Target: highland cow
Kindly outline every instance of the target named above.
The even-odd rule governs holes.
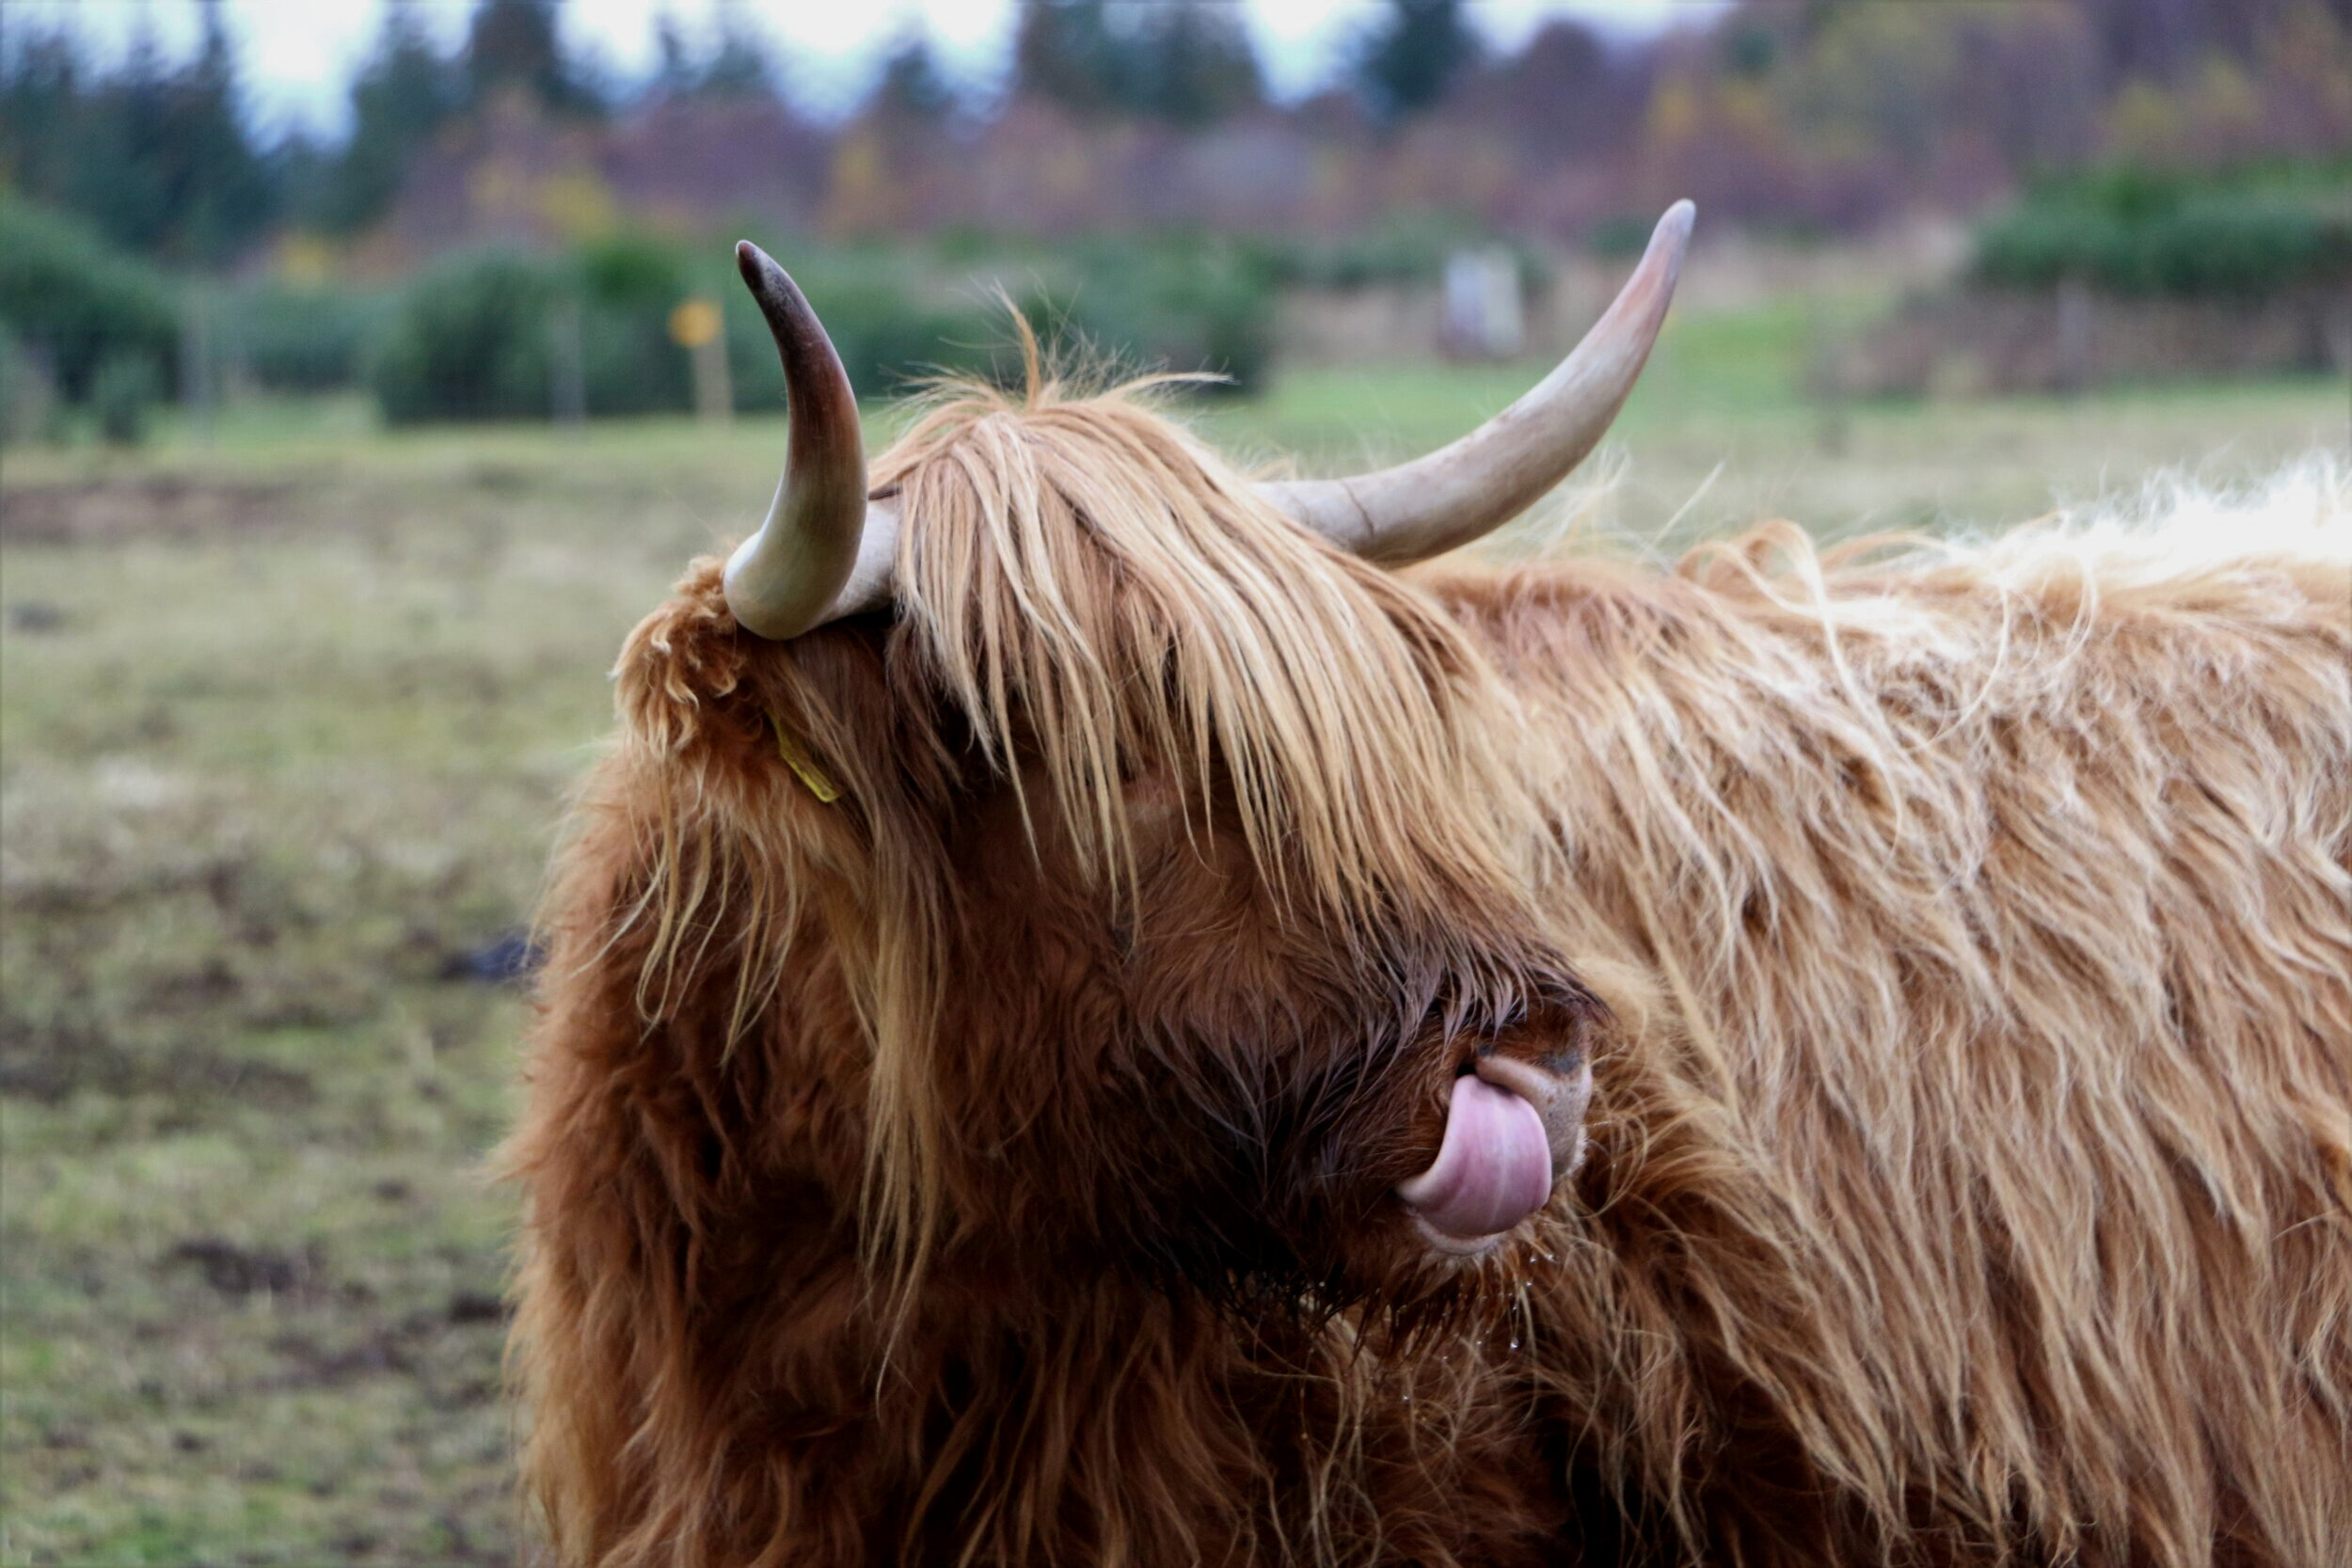
[[[699,562],[621,654],[618,744],[582,786],[544,919],[552,943],[513,1164],[529,1194],[515,1355],[529,1411],[525,1471],[564,1563],[675,1568],[815,1563],[2039,1564],[2323,1568],[2352,1554],[2352,524],[2342,471],[2322,465],[2225,515],[2032,527],[1987,543],[1813,546],[1778,524],[1656,568],[1597,553],[1511,567],[1394,568],[1469,542],[1541,497],[1598,440],[1660,328],[1690,223],[1679,208],[1587,342],[1521,404],[1440,453],[1355,481],[1252,484],[1130,390],[1067,396],[1034,361],[1025,390],[950,389],[868,472],[848,383],[804,299],[759,252],[739,257],[779,341],[792,399],[788,467],[765,526],[727,562]]]

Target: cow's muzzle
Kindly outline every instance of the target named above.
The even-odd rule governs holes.
[[[1538,1065],[1491,1052],[1479,1056],[1472,1070],[1454,1080],[1442,1142],[1433,1164],[1394,1189],[1426,1240],[1440,1251],[1459,1257],[1475,1257],[1495,1248],[1512,1229],[1546,1204],[1556,1180],[1573,1170],[1583,1157],[1585,1115],[1592,1090],[1591,1066],[1581,1054]]]

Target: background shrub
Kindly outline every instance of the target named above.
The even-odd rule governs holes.
[[[381,293],[264,283],[224,296],[218,304],[220,342],[252,385],[270,391],[299,393],[315,392],[360,385],[364,381],[370,343],[383,329],[392,311],[392,299]]]
[[[1453,214],[1424,210],[1399,214],[1357,234],[1335,238],[1296,237],[1251,241],[1253,260],[1263,268],[1268,284],[1342,290],[1386,284],[1436,283],[1442,276],[1450,257],[1466,248],[1486,249],[1498,244],[1512,251],[1525,283],[1541,283],[1547,268],[1538,253],[1525,243],[1491,237],[1484,225]],[[1628,220],[1633,230],[1631,254],[1638,255],[1655,220],[1653,215]]]
[[[416,281],[390,313],[370,355],[368,376],[389,421],[548,418],[556,394],[555,339],[566,311],[578,310],[584,410],[591,417],[687,411],[693,405],[691,356],[669,337],[670,314],[688,297],[710,298],[721,307],[734,402],[739,410],[772,411],[783,405],[783,381],[772,339],[737,276],[726,245],[686,246],[633,236],[599,242],[553,258],[486,252],[445,264]],[[1274,356],[1274,269],[1243,246],[1188,241],[1080,245],[1031,264],[1000,259],[998,276],[1027,274],[1018,304],[1043,337],[1075,341],[1123,367],[1216,372],[1243,391],[1263,387]],[[1009,314],[989,296],[985,269],[955,268],[921,252],[849,249],[797,250],[787,265],[818,310],[860,395],[885,398],[910,380],[944,372],[1009,378],[1018,372]],[[350,355],[340,341],[321,344],[317,364],[302,372],[326,376]],[[272,308],[292,322],[297,308],[284,301]],[[357,311],[349,300],[319,309]]]
[[[545,265],[517,254],[490,253],[447,261],[426,273],[407,291],[373,356],[371,380],[387,421],[397,424],[432,420],[548,418],[551,409],[549,331],[557,287]]]
[[[2009,212],[1982,225],[1976,237],[1975,271],[1979,280],[1999,288],[2045,288],[2071,277],[2118,293],[2208,297],[2257,297],[2297,287],[2352,281],[2352,177],[2279,176],[2226,182],[2122,170],[2042,186]]]
[[[57,439],[62,434],[59,417],[62,411],[48,366],[21,341],[5,323],[0,321],[0,446]]]
[[[373,351],[369,378],[388,421],[397,424],[435,420],[548,418],[556,411],[563,355],[577,350],[581,411],[592,417],[685,411],[691,404],[688,354],[668,338],[668,314],[691,290],[675,253],[653,241],[625,239],[601,242],[552,259],[493,251],[448,262],[421,277],[399,301]]]
[[[677,249],[647,236],[621,236],[588,244],[553,265],[557,286],[580,302],[586,411],[594,417],[683,411],[692,406],[689,354],[669,338],[670,312],[692,292],[686,264]]]
[[[1009,317],[978,291],[929,276],[903,256],[855,249],[797,255],[785,262],[820,318],[857,392],[864,398],[887,397],[910,381],[938,373],[986,373],[993,361],[993,351],[1009,338]],[[721,301],[726,322],[732,382],[739,408],[773,410],[783,403],[783,381],[773,340],[733,270],[731,261],[724,277],[711,281],[711,296]]]
[[[167,274],[106,243],[77,219],[0,195],[0,323],[43,356],[60,394],[71,403],[88,401],[101,362],[117,356],[143,356],[160,386],[176,371],[180,340],[180,311],[176,286]]]
[[[1227,378],[1226,391],[1246,392],[1263,388],[1275,356],[1274,318],[1277,274],[1261,254],[1224,245],[1166,244],[1148,246],[1101,244],[1073,247],[1070,271],[1031,290],[1023,309],[1042,337],[1077,341],[1124,369],[1206,372]]]
[[[496,252],[451,263],[420,279],[399,304],[375,347],[370,378],[388,420],[395,423],[439,420],[549,417],[555,394],[555,338],[566,310],[578,310],[584,411],[592,417],[689,411],[692,406],[691,356],[670,338],[670,314],[688,297],[707,297],[721,306],[733,400],[739,409],[774,411],[783,405],[783,380],[772,339],[742,287],[726,245],[680,247],[641,236],[601,241],[551,259]],[[974,371],[989,362],[984,344],[1006,335],[985,308],[928,287],[912,266],[880,256],[822,251],[793,261],[793,275],[816,304],[854,385],[864,396],[884,395],[907,378],[937,369]]]
[[[92,372],[88,400],[96,415],[101,437],[111,445],[133,446],[145,441],[152,414],[164,394],[164,377],[154,357],[142,350],[128,347],[110,349]]]

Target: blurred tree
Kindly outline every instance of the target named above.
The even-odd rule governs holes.
[[[149,255],[161,254],[173,228],[167,162],[169,80],[148,12],[138,15],[123,64],[112,77],[97,84],[84,103],[61,194],[65,205],[87,217],[106,239]]]
[[[1573,21],[1556,20],[1544,25],[1518,54],[1486,64],[1459,91],[1465,107],[1518,143],[1530,155],[1555,159],[1564,154],[1590,155],[1609,151],[1628,142],[1638,126],[1645,87],[1645,55],[1630,53],[1621,65],[1593,29]]]
[[[2085,8],[2090,16],[2111,73],[2119,76],[2135,75],[2169,76],[2189,62],[2204,41],[2222,42],[2222,35],[2238,32],[2238,18],[2231,14],[2245,8],[2221,0],[2086,0]]]
[[[1505,67],[1514,77],[1534,90],[1570,98],[1587,96],[1608,79],[1611,72],[1608,50],[1594,29],[1570,20],[1556,20],[1545,24]]]
[[[264,161],[244,124],[237,61],[223,21],[220,0],[203,0],[199,55],[175,83],[167,114],[173,202],[179,214],[172,247],[181,260],[210,265],[224,263],[255,239],[277,214],[278,195]]]
[[[701,74],[696,89],[699,96],[717,99],[767,97],[775,93],[775,75],[772,58],[764,40],[737,9],[722,8],[719,45]]]
[[[686,97],[695,85],[696,74],[686,40],[674,9],[665,3],[657,14],[655,24],[656,61],[653,77],[648,85],[648,95],[657,99],[675,100]]]
[[[1780,17],[1753,11],[1727,19],[1718,36],[1724,68],[1734,76],[1758,78],[1769,76],[1785,54]],[[1845,8],[1826,0],[1818,0],[1802,14],[1803,30],[1813,39],[1833,27]]]
[[[2201,70],[2205,55],[2217,51],[2242,59],[2256,52],[2264,36],[2307,0],[2060,0],[2059,4],[2032,8],[2042,24],[2070,30],[2077,24],[2090,40],[2098,73],[2088,85],[2100,99],[2118,83],[2137,76],[2167,84]],[[1822,29],[1856,10],[1877,8],[1882,0],[1805,0],[1794,14],[1798,36],[1807,42]],[[1724,36],[1744,38],[1751,27],[1775,27],[1791,16],[1784,0],[1745,0]],[[2329,11],[2339,24],[2352,25],[2352,0],[2309,0],[2309,4]],[[1970,8],[1979,23],[1994,15],[1994,8]]]
[[[904,38],[887,59],[873,97],[872,109],[879,115],[899,122],[932,123],[944,119],[954,105],[954,94],[939,71],[927,40],[918,31]]]
[[[464,57],[469,101],[478,106],[502,90],[521,90],[550,112],[591,117],[601,115],[605,105],[587,71],[564,50],[560,30],[560,0],[479,0],[470,19]]]
[[[280,190],[275,173],[244,121],[234,45],[216,0],[207,0],[200,11],[199,51],[177,70],[164,59],[146,12],[139,13],[122,66],[106,77],[90,71],[72,34],[59,30],[0,40],[0,162],[16,190],[82,214],[110,242],[180,262],[217,266],[249,245],[277,214]]]
[[[656,20],[657,58],[653,77],[647,85],[647,96],[670,102],[771,97],[777,90],[774,63],[763,38],[734,8],[723,9],[719,15],[720,35],[708,57],[698,61],[674,12],[665,5]]]
[[[1238,8],[1208,0],[1181,0],[1143,11],[1137,36],[1126,45],[1137,78],[1137,110],[1183,126],[1196,128],[1263,102],[1263,82]]]
[[[457,64],[438,52],[415,6],[396,0],[386,6],[376,42],[351,84],[352,131],[327,180],[316,218],[330,231],[349,233],[367,227],[389,205],[417,153],[459,108],[465,88]]]
[[[2082,85],[2097,76],[2097,44],[2082,11],[2069,7],[2026,7],[1971,19],[1962,34],[1962,56],[1952,111],[1961,123],[1979,126],[2012,174],[2031,177],[2047,170],[2078,165],[2091,150],[2097,133],[2099,103]]]
[[[1378,118],[1392,122],[1433,106],[1443,97],[1459,71],[1478,59],[1481,44],[1465,19],[1461,0],[1391,0],[1385,15],[1364,40],[1355,65],[1358,82]]]
[[[1023,8],[1014,51],[1016,89],[1078,114],[1158,119],[1193,128],[1263,101],[1263,78],[1237,9],[1217,0],[1163,0],[1152,5],[1113,7],[1104,0],[1039,0]]]
[[[1967,14],[1962,8],[1847,5],[1823,21],[1808,43],[1787,63],[1789,79],[1777,96],[1782,114],[1820,144],[1866,149],[1912,171],[1925,168],[1954,128],[1953,103],[1961,62],[1957,36]]]
[[[19,14],[0,6],[0,183],[52,200],[61,199],[72,182],[83,129],[86,86],[85,65],[74,35],[60,27],[33,30]]]
[[[2278,151],[2325,159],[2352,146],[2352,0],[2307,0],[2288,7],[2264,28],[2252,64],[2255,76],[2262,83],[2267,119],[2265,135]]]
[[[21,341],[39,346],[66,400],[79,403],[89,396],[98,368],[109,358],[144,358],[169,372],[182,346],[181,296],[174,280],[152,263],[109,245],[87,222],[9,197],[0,197],[0,318]]]
[[[1080,114],[1116,112],[1125,85],[1118,45],[1107,24],[1105,0],[1039,0],[1021,8],[1013,53],[1014,90]]]

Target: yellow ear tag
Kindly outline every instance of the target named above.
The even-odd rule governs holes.
[[[768,715],[776,736],[780,755],[812,795],[822,803],[834,803],[842,792],[787,731],[774,714]]]

